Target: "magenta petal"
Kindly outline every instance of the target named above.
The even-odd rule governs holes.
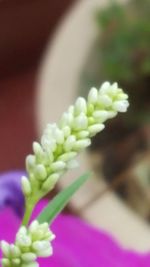
[[[14,242],[16,233],[18,230],[20,224],[20,220],[16,216],[12,210],[13,209],[7,208],[6,208],[1,211],[0,212],[0,240],[5,240],[9,242]],[[1,250],[0,252],[0,258],[1,256]]]
[[[50,258],[38,260],[41,266],[66,267],[131,267],[146,267],[150,266],[150,255],[144,255],[125,250],[120,247],[109,235],[102,231],[96,229],[92,227],[83,221],[73,216],[60,215],[55,221],[52,226],[52,229],[56,235],[56,239],[53,243],[54,251],[54,255]],[[46,202],[43,201],[39,203],[34,212],[33,217],[37,216],[40,210],[45,206]]]
[[[41,267],[46,267],[50,266],[55,267],[150,267],[150,254],[146,255],[140,255],[140,254],[124,250],[107,234],[92,227],[83,221],[73,216],[60,215],[55,221],[52,226],[52,229],[56,235],[56,239],[53,243],[54,250],[54,254],[51,258],[41,259],[39,261]],[[13,213],[9,208],[5,208],[0,214],[0,239],[4,239],[8,241],[13,242],[16,233],[19,227],[20,221]],[[34,212],[33,218],[35,218],[39,212],[45,205],[47,201],[41,201],[37,206]]]
[[[150,255],[144,255],[124,250],[107,234],[92,227],[83,221],[72,216],[59,216],[53,224],[52,228],[56,235],[56,239],[53,244],[54,246],[54,256],[50,259],[42,260],[43,266],[50,266],[50,264],[54,267],[64,266],[65,267],[129,267],[146,267],[150,266]]]
[[[10,208],[6,208],[1,211],[0,212],[0,240],[1,240],[5,239],[6,241],[13,242],[15,238],[15,233],[16,233],[18,229],[20,224],[20,220],[18,218]]]

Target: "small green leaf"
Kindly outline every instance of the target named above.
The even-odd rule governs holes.
[[[52,222],[56,217],[64,208],[69,201],[72,196],[87,180],[90,177],[91,173],[87,173],[78,178],[78,179],[65,189],[59,193],[54,198],[46,207],[40,214],[37,218],[37,219],[39,222],[40,223],[46,222],[50,224],[52,223]]]

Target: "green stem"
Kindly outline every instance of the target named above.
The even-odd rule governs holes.
[[[37,202],[37,201],[34,200],[33,202],[33,199],[26,199],[25,206],[25,213],[23,218],[22,225],[27,226],[29,222],[31,216],[34,208]]]

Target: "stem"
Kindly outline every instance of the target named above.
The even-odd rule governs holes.
[[[23,218],[22,225],[27,226],[29,222],[30,218],[32,214],[32,212],[37,202],[38,201],[33,201],[33,199],[26,199],[25,209],[25,213]]]

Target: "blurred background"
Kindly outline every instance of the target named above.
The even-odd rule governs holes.
[[[61,18],[73,1],[69,0],[56,1],[44,0],[44,3],[40,0],[21,1],[17,0],[2,0],[0,3],[0,34],[1,38],[0,43],[0,120],[1,124],[0,131],[0,145],[1,149],[0,158],[0,170],[3,171],[13,169],[24,168],[24,159],[26,154],[30,152],[31,148],[31,142],[37,137],[37,130],[35,124],[35,97],[37,69],[47,42],[54,32],[57,25]]]
[[[86,96],[91,86],[99,87],[104,80],[115,81],[129,94],[131,106],[128,113],[121,115],[107,123],[106,130],[95,137],[89,150],[86,162],[83,166],[83,170],[90,166],[95,172],[95,177],[79,193],[73,200],[70,208],[71,212],[77,213],[95,225],[109,231],[125,245],[136,249],[145,250],[150,248],[150,163],[150,131],[149,127],[150,113],[150,25],[149,21],[150,13],[150,0],[113,1],[103,0],[57,0],[53,1],[49,0],[25,0],[1,0],[0,5],[0,119],[1,124],[0,137],[0,171],[23,169],[25,156],[31,152],[32,141],[37,139],[47,122],[57,120],[61,113],[74,99],[78,94]],[[59,186],[63,188],[70,179],[70,177],[62,180]],[[139,245],[138,240],[143,240]],[[123,226],[120,220],[124,222]]]

